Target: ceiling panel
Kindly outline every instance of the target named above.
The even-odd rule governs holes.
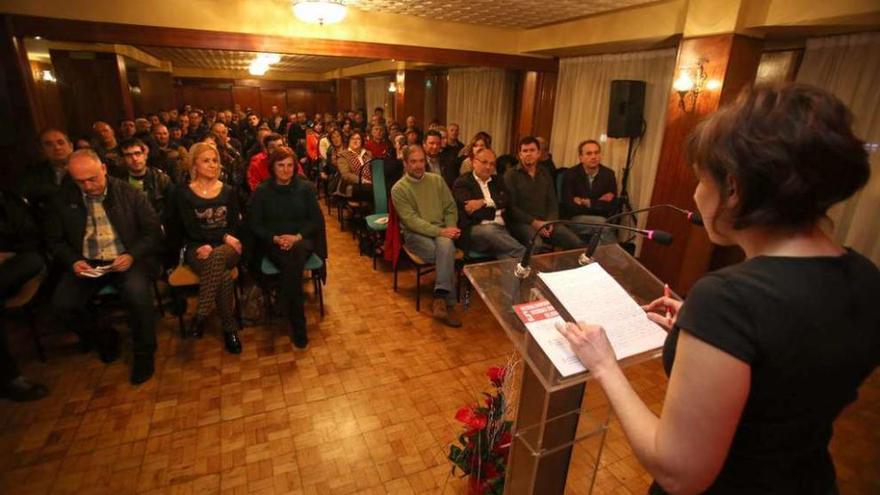
[[[406,0],[345,0],[346,4],[361,10],[418,16],[438,20],[514,28],[529,28],[556,23],[604,12],[650,3],[657,0],[555,0],[547,3],[534,0],[423,0],[418,1]]]
[[[180,67],[236,71],[247,70],[249,65],[257,56],[255,52],[177,48],[155,47],[144,47],[139,48],[160,59],[170,61],[174,67]],[[320,73],[370,62],[374,60],[363,58],[335,57],[292,54],[282,54],[280,62],[271,66],[272,71],[309,72]]]

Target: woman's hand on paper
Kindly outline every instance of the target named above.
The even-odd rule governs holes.
[[[573,351],[594,376],[600,375],[607,370],[617,366],[617,358],[604,330],[601,326],[578,322],[577,324],[571,323],[557,323],[556,328],[569,342]]]
[[[677,316],[682,305],[683,301],[678,300],[671,297],[660,297],[648,304],[641,307],[646,311],[648,318],[658,324],[668,332],[673,327],[677,320]]]

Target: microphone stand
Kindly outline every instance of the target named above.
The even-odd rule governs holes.
[[[702,220],[698,213],[678,207],[672,204],[660,204],[636,210],[624,211],[606,218],[606,225],[625,216],[631,216],[635,217],[636,214],[661,208],[668,208],[683,214],[687,216],[688,220],[696,225],[702,226]],[[601,236],[604,231],[605,227],[601,227],[597,233],[592,238],[586,252],[587,257],[591,257],[597,248],[601,239]]]

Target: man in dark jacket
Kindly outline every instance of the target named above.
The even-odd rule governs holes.
[[[161,170],[148,166],[147,158],[150,150],[141,140],[134,138],[122,142],[120,146],[127,169],[125,176],[119,178],[127,182],[135,188],[145,193],[147,198],[164,226],[167,222],[170,209],[168,206],[174,186],[173,182],[168,175]]]
[[[41,147],[46,159],[24,170],[18,182],[17,192],[27,200],[32,206],[43,209],[57,191],[66,173],[68,156],[73,152],[73,145],[68,136],[59,130],[55,129],[47,129],[41,133],[40,138]]]
[[[150,275],[158,270],[155,256],[162,234],[158,217],[144,194],[121,180],[107,176],[106,167],[92,150],[79,150],[72,154],[68,162],[68,172],[72,181],[64,185],[51,203],[46,228],[47,246],[57,262],[65,268],[53,297],[53,306],[60,317],[86,340],[94,339],[103,362],[113,362],[119,355],[118,335],[113,330],[97,331],[84,331],[90,321],[82,311],[96,291],[109,284],[116,286],[127,305],[132,342],[133,364],[130,380],[133,384],[143,383],[153,375],[154,365],[156,315],[153,305]]]
[[[475,155],[472,161],[474,169],[472,173],[461,175],[454,183],[453,194],[459,210],[459,227],[462,232],[459,245],[466,251],[473,250],[499,258],[521,258],[525,249],[507,230],[503,219],[503,215],[509,199],[503,180],[494,176],[496,167],[496,157],[494,151],[489,148],[484,148]]]
[[[586,140],[578,145],[580,164],[568,169],[563,177],[561,196],[563,217],[576,221],[596,223],[605,223],[606,218],[615,213],[617,206],[616,196],[617,192],[616,178],[613,171],[601,164],[601,147],[596,140]],[[615,230],[603,229],[602,242],[606,244],[615,243],[617,239]],[[583,236],[591,235],[596,229],[592,227],[573,225],[572,230]]]

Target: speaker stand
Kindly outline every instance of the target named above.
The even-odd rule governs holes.
[[[619,197],[618,208],[615,214],[633,211],[628,192],[628,185],[631,169],[631,164],[633,149],[633,138],[629,137],[627,156],[626,163],[623,172]],[[635,222],[636,218],[633,218],[633,222]]]

